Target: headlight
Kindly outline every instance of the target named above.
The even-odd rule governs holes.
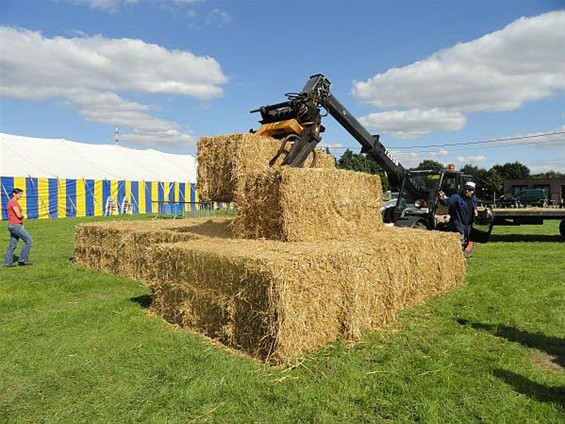
[[[423,199],[419,199],[414,202],[414,206],[417,208],[420,208],[427,207],[427,201]]]

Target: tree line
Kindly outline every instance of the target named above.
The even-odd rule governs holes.
[[[469,164],[464,165],[460,170],[466,175],[470,175],[472,180],[477,183],[477,196],[483,199],[490,199],[503,195],[503,184],[505,180],[512,179],[539,178],[565,178],[565,174],[554,171],[549,171],[544,173],[532,174],[529,168],[525,165],[517,161],[515,162],[509,162],[502,165],[494,165],[489,170]],[[337,161],[338,168],[380,175],[383,185],[383,190],[389,190],[390,186],[386,174],[374,159],[362,153],[357,154],[352,151],[347,149]],[[445,165],[433,160],[424,160],[410,170],[440,170],[445,169]]]

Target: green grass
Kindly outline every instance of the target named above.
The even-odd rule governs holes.
[[[339,341],[309,356],[296,368],[286,369],[258,364],[243,355],[235,354],[195,334],[171,326],[146,311],[149,289],[135,282],[75,267],[72,263],[74,225],[93,218],[27,222],[26,227],[36,241],[31,253],[32,267],[0,269],[0,423],[82,422],[113,423],[133,422],[178,423],[196,422],[273,423],[414,422],[437,423],[556,423],[565,422],[565,246],[558,235],[558,221],[548,221],[543,227],[496,227],[492,243],[478,246],[469,263],[465,286],[429,301],[426,305],[403,312],[395,329],[382,334],[369,332],[357,345]],[[7,245],[8,239],[5,229],[0,240],[2,250]]]

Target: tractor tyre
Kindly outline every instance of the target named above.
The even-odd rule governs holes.
[[[412,227],[414,229],[420,229],[427,230],[427,226],[425,222],[420,220],[415,222],[414,223]]]

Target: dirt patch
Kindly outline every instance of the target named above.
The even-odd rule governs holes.
[[[565,372],[565,358],[562,356],[553,356],[543,352],[538,352],[531,357],[532,361],[541,369],[545,371],[560,372]]]

